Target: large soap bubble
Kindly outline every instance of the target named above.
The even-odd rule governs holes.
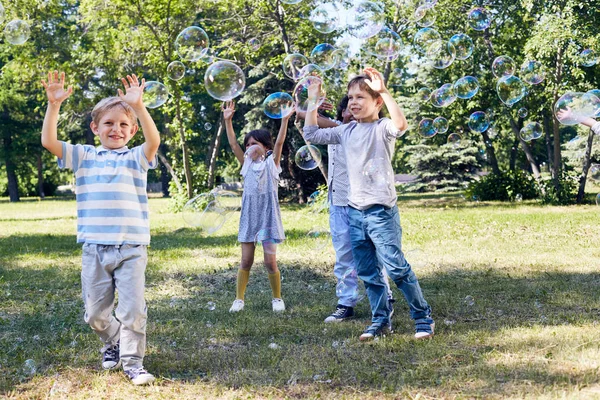
[[[346,23],[347,30],[351,35],[360,39],[365,39],[375,35],[382,29],[385,23],[385,14],[381,3],[366,1],[359,1],[347,12]]]
[[[456,58],[460,60],[464,60],[470,57],[473,51],[473,47],[474,47],[472,39],[467,35],[463,33],[459,33],[452,36],[449,40],[448,45],[453,47],[455,51]]]
[[[484,132],[489,128],[490,122],[485,112],[478,111],[471,114],[468,123],[469,128],[474,132],[480,133]]]
[[[296,153],[295,158],[295,162],[298,167],[304,170],[311,170],[317,168],[321,161],[321,154],[318,148],[312,145],[305,145],[300,148]]]
[[[425,55],[432,55],[438,53],[442,49],[443,45],[443,41],[441,40],[441,36],[438,31],[432,28],[422,28],[414,35],[413,43],[417,51]]]
[[[30,25],[25,21],[19,19],[15,19],[6,24],[4,29],[4,33],[6,41],[14,45],[21,45],[25,43],[30,37]]]
[[[510,76],[514,74],[515,68],[515,62],[511,57],[503,55],[495,58],[492,65],[492,71],[494,75],[498,78],[505,76]]]
[[[524,127],[520,131],[520,135],[522,139],[526,142],[540,138],[543,134],[543,130],[541,124],[534,122],[530,122]]]
[[[382,60],[387,61],[392,61],[397,59],[403,47],[402,41],[400,37],[397,33],[386,27],[385,27],[371,38],[367,39],[363,47],[367,53],[373,55]]]
[[[434,125],[434,120],[433,120],[429,118],[425,118],[421,120],[419,124],[418,131],[421,136],[425,138],[430,138],[434,137],[437,133],[437,131]]]
[[[336,65],[337,61],[336,57],[338,53],[335,53],[336,48],[330,44],[322,43],[314,47],[312,51],[310,56],[311,62],[317,66],[324,71],[328,70],[332,68]]]
[[[498,80],[496,87],[497,94],[503,103],[509,106],[511,106],[519,101],[524,97],[526,93],[526,89],[524,84],[518,77],[512,76],[504,76]]]
[[[453,103],[456,99],[456,95],[454,92],[453,85],[448,83],[443,85],[439,88],[432,92],[431,98],[431,102],[434,106],[439,107],[446,107]]]
[[[208,234],[212,234],[219,230],[230,216],[241,208],[241,197],[235,193],[216,189],[208,193],[203,193],[188,201],[183,208],[182,214],[186,223],[191,226],[200,228]]]
[[[167,67],[167,75],[169,79],[177,81],[183,78],[185,74],[185,65],[180,61],[172,61]]]
[[[197,61],[207,52],[209,44],[209,39],[207,34],[202,28],[195,26],[190,26],[180,32],[175,40],[175,49],[181,58],[188,61]]]
[[[449,125],[448,121],[446,118],[440,116],[436,118],[435,118],[433,122],[433,125],[437,133],[444,133],[448,131]]]
[[[169,92],[168,88],[162,83],[157,81],[146,81],[143,95],[143,99],[144,105],[148,108],[153,109],[161,106],[168,100]]]
[[[421,27],[430,27],[435,23],[436,19],[436,13],[434,8],[429,6],[421,6],[416,9],[414,14],[415,20],[417,25]]]
[[[489,13],[485,8],[478,7],[470,10],[468,14],[468,22],[471,27],[476,30],[482,31],[488,28],[491,24],[491,17]]]
[[[5,10],[1,2],[0,5],[0,24],[4,22],[5,18]]]
[[[591,67],[597,64],[598,62],[598,56],[596,52],[592,49],[584,49],[579,55],[580,63],[582,66],[587,67]]]
[[[521,68],[521,78],[526,82],[533,85],[536,85],[542,82],[545,78],[545,70],[543,66],[539,61],[531,60],[524,63]]]
[[[286,55],[282,65],[283,71],[285,75],[294,80],[297,80],[301,77],[300,72],[305,65],[309,64],[309,61],[304,55],[296,53]]]
[[[309,19],[313,25],[316,30],[322,33],[330,33],[337,29],[339,22],[339,11],[337,7],[334,3],[322,3],[312,10],[310,14]]]
[[[444,69],[450,66],[454,62],[456,54],[456,51],[454,47],[451,43],[448,43],[447,46],[442,46],[442,48],[436,53],[428,56],[429,60],[431,61],[434,68],[439,69]]]
[[[245,76],[240,67],[229,61],[219,61],[210,65],[206,70],[204,79],[207,92],[214,98],[218,100],[225,101],[231,100],[241,94],[245,86]]]
[[[319,107],[325,99],[325,93],[322,86],[322,80],[318,76],[308,75],[301,79],[297,84],[293,92],[293,97],[298,111],[305,112],[311,111]],[[316,98],[309,98],[309,88],[312,85],[321,85],[321,90]]]
[[[553,107],[554,113],[559,122],[564,125],[575,125],[581,122],[583,118],[595,117],[600,111],[600,99],[592,93],[568,92],[560,97]]]
[[[588,95],[595,96],[599,98],[600,100],[600,90],[598,89],[593,89],[585,93]],[[600,117],[600,107],[599,107],[594,117]]]
[[[471,98],[475,96],[479,90],[479,83],[476,77],[470,76],[466,76],[457,80],[454,84],[453,88],[455,93],[457,97],[463,99],[467,99]]]
[[[310,75],[311,76],[322,76],[324,72],[318,65],[310,63],[306,65],[300,70],[299,74],[300,78],[302,78]]]
[[[269,118],[276,119],[280,119],[285,117],[289,115],[293,110],[293,100],[291,96],[287,93],[282,92],[278,92],[270,95],[263,101],[263,109],[265,113]]]

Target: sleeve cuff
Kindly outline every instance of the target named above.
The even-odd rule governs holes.
[[[600,121],[597,121],[591,128],[591,129],[595,134],[600,135]]]

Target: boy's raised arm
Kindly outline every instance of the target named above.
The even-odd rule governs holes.
[[[64,88],[65,72],[51,71],[48,74],[48,81],[42,80],[41,82],[45,89],[48,99],[48,105],[43,123],[41,140],[43,147],[48,150],[57,157],[62,158],[62,144],[57,138],[57,130],[58,118],[61,104],[72,94],[73,89],[70,85],[66,91]]]
[[[409,126],[404,114],[395,100],[386,88],[382,74],[374,68],[369,67],[364,70],[369,79],[364,81],[371,87],[371,89],[380,94],[385,104],[390,115],[390,118],[398,130],[405,131]]]
[[[118,89],[119,98],[131,106],[140,122],[145,140],[145,142],[142,146],[145,155],[148,161],[152,162],[156,155],[160,144],[160,135],[156,126],[151,116],[143,103],[143,92],[145,85],[145,79],[142,79],[141,84],[135,74],[127,75],[127,78],[120,78],[125,88],[125,93],[120,89]]]

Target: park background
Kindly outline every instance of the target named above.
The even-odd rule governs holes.
[[[332,327],[321,322],[335,305],[332,250],[309,233],[327,226],[327,210],[303,205],[324,181],[321,170],[304,171],[294,164],[294,154],[304,143],[297,127],[291,127],[283,151],[281,198],[288,241],[278,251],[288,312],[282,317],[271,316],[264,269],[255,266],[249,289],[248,313],[233,317],[226,312],[233,296],[239,252],[235,217],[210,236],[186,224],[179,211],[188,200],[219,185],[237,183],[239,166],[225,141],[219,103],[204,90],[204,71],[215,59],[231,59],[245,71],[247,86],[239,98],[234,124],[239,135],[262,126],[276,133],[279,121],[267,118],[260,106],[267,95],[280,91],[291,92],[295,84],[282,73],[281,63],[288,53],[308,55],[320,43],[337,43],[338,30],[326,35],[315,30],[308,17],[319,2],[305,0],[293,5],[276,1],[90,0],[4,1],[5,22],[19,17],[31,25],[31,37],[23,45],[0,44],[0,194],[0,269],[0,393],[6,397],[130,398],[134,397],[181,398],[340,398],[471,398],[588,398],[599,396],[598,361],[598,268],[596,186],[587,176],[591,165],[600,162],[596,138],[580,126],[561,126],[552,115],[553,103],[567,91],[583,92],[600,88],[600,68],[581,64],[582,49],[599,49],[600,3],[593,1],[437,1],[434,27],[445,38],[461,32],[470,35],[475,46],[472,56],[435,70],[410,46],[419,27],[414,17],[418,1],[383,1],[388,27],[399,34],[404,44],[401,56],[387,63],[363,53],[351,58],[348,66],[323,73],[328,96],[334,103],[341,98],[349,75],[368,65],[381,69],[393,95],[406,112],[411,128],[397,143],[393,171],[417,178],[408,184],[397,183],[406,250],[414,262],[425,293],[434,308],[438,335],[431,341],[415,344],[406,308],[399,303],[395,318],[397,334],[365,346],[356,339],[370,317],[364,300],[357,321]],[[40,146],[40,133],[46,102],[40,80],[52,69],[65,71],[76,92],[62,107],[58,138],[75,143],[96,144],[89,128],[89,111],[100,98],[116,94],[120,77],[132,73],[165,83],[170,88],[170,101],[151,112],[162,134],[159,168],[148,177],[164,196],[150,199],[153,242],[148,266],[149,346],[146,367],[161,378],[154,388],[134,388],[120,375],[99,371],[96,336],[83,324],[79,278],[80,248],[75,242],[76,214],[73,196],[57,188],[73,181],[70,172],[59,172],[54,157]],[[490,64],[502,54],[514,58],[517,68],[528,59],[541,62],[547,75],[540,85],[528,85],[528,94],[511,108],[499,100]],[[210,39],[210,52],[199,61],[186,64],[186,74],[179,82],[167,79],[167,65],[178,58],[173,42],[181,30],[192,25],[203,27]],[[419,89],[453,82],[465,75],[477,76],[481,88],[476,96],[441,109],[420,98]],[[417,133],[421,118],[447,117],[451,131],[464,136],[460,148],[446,144],[446,134],[425,139]],[[478,5],[493,15],[491,27],[479,32],[471,28],[466,15]],[[469,131],[468,118],[475,111],[485,111],[492,121],[489,130],[479,133]],[[526,143],[518,133],[529,121],[541,123],[543,137]],[[522,106],[529,111],[524,119],[517,114]]]

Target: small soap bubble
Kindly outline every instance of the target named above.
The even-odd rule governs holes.
[[[167,67],[167,75],[169,79],[177,81],[183,78],[185,74],[185,65],[180,61],[172,61]]]
[[[168,88],[162,83],[157,81],[146,81],[143,95],[143,99],[144,105],[148,108],[153,109],[161,106],[168,100],[169,92]]]
[[[492,71],[494,75],[498,78],[505,76],[510,76],[514,74],[515,68],[515,63],[513,59],[509,56],[503,55],[495,58],[492,64]]]
[[[545,70],[542,64],[539,61],[531,60],[525,62],[522,66],[520,75],[523,80],[529,84],[536,85],[544,81],[545,77]]]
[[[523,119],[527,117],[528,113],[528,112],[527,108],[523,107],[518,110],[518,116]]]
[[[438,31],[432,28],[421,28],[415,35],[413,39],[413,43],[417,51],[427,56],[430,56],[440,52],[443,46],[443,42],[440,35]]]
[[[504,76],[499,79],[496,86],[496,90],[499,97],[502,102],[508,106],[512,106],[519,101],[524,97],[526,93],[526,89],[524,84],[518,77],[512,76]]]
[[[34,360],[32,359],[27,359],[24,363],[23,368],[22,368],[24,373],[29,376],[34,375],[37,371],[37,366]]]
[[[337,53],[335,53],[336,49],[333,45],[326,43],[321,43],[314,47],[311,52],[310,59],[312,63],[318,66],[321,70],[326,71],[332,68],[336,65],[337,61]]]
[[[444,322],[445,325],[448,326],[454,325],[456,322],[455,320],[447,319],[445,319]]]
[[[305,145],[300,148],[296,153],[295,158],[295,162],[298,167],[304,170],[311,170],[317,168],[321,161],[321,154],[318,148],[312,145]]]
[[[516,193],[515,200],[517,202],[522,202],[523,198],[523,197],[519,192],[517,195]]]
[[[206,71],[204,79],[205,83],[205,87],[209,95],[218,100],[225,101],[231,100],[241,94],[245,87],[245,75],[241,68],[235,64],[229,61],[217,61],[209,66]]]
[[[447,143],[451,145],[452,147],[457,148],[460,146],[462,138],[460,134],[456,133],[451,133],[447,138]]]
[[[475,300],[474,299],[471,295],[467,295],[464,299],[464,303],[468,306],[473,306],[475,304]]]
[[[456,81],[453,86],[454,94],[455,92],[456,97],[463,99],[468,99],[474,97],[478,92],[480,87],[477,78],[470,76],[464,76]]]
[[[328,228],[322,227],[315,227],[310,230],[307,234],[307,238],[309,239],[311,248],[318,251],[323,249],[328,246],[331,242],[331,234]]]
[[[488,118],[486,114],[481,111],[477,111],[470,115],[468,124],[471,131],[479,133],[485,132],[489,127],[490,123]]]
[[[298,81],[292,96],[295,102],[298,111],[305,112],[311,111],[317,109],[324,101],[326,95],[322,85],[322,80],[318,76],[308,75]],[[320,86],[320,92],[314,97],[309,96],[309,88],[319,86]]]
[[[421,87],[417,92],[417,97],[422,101],[429,101],[430,98],[432,94],[432,90],[430,88],[426,87]]]
[[[212,124],[208,122],[207,121],[204,125],[204,129],[208,131],[212,129]]]
[[[527,142],[540,138],[543,134],[543,130],[541,124],[534,122],[530,122],[520,130],[520,135],[523,140]]]
[[[277,344],[273,342],[272,344],[271,342],[268,346],[269,349],[276,350],[280,348],[281,347]]]
[[[335,3],[322,3],[313,9],[310,14],[309,19],[313,26],[318,32],[325,33],[330,33],[337,29],[340,21],[339,9]]]
[[[425,118],[421,120],[419,124],[418,131],[421,136],[425,138],[430,138],[434,137],[437,133],[437,132],[432,119],[428,118]]]
[[[589,169],[589,173],[588,174],[590,178],[591,179],[597,182],[598,181],[600,181],[600,164],[592,163]]]
[[[278,92],[269,95],[263,102],[263,108],[264,112],[269,118],[276,119],[280,119],[285,117],[289,115],[293,110],[293,98],[288,93],[282,92]]]
[[[434,8],[428,5],[423,6],[419,6],[415,11],[414,16],[416,23],[419,27],[430,27],[435,23],[437,16],[436,12]]]
[[[211,311],[215,310],[216,309],[216,305],[215,302],[209,301],[207,304],[207,309]]]
[[[444,69],[449,67],[454,62],[456,55],[456,51],[454,47],[451,43],[448,43],[447,46],[444,46],[437,52],[428,56],[429,60],[430,60],[434,68],[439,69]]]
[[[449,40],[449,44],[455,49],[456,59],[464,60],[470,57],[473,51],[473,47],[474,47],[472,39],[467,35],[463,33],[459,33],[452,36]]]
[[[198,61],[207,52],[209,44],[208,36],[202,28],[195,26],[190,26],[180,32],[175,40],[175,48],[181,59],[188,61]]]
[[[439,133],[444,133],[448,131],[449,125],[448,120],[445,118],[440,116],[434,119],[433,124],[434,127],[438,134]]]
[[[252,49],[256,51],[257,50],[260,48],[260,43],[259,39],[255,38],[251,38],[248,43],[251,47]]]
[[[470,26],[474,29],[478,31],[482,31],[488,28],[491,24],[491,17],[489,12],[485,8],[477,7],[470,10],[468,14],[468,22]]]
[[[430,99],[432,104],[437,107],[446,107],[453,103],[457,98],[452,84],[447,83],[443,85],[439,88],[432,92],[431,99]]]

